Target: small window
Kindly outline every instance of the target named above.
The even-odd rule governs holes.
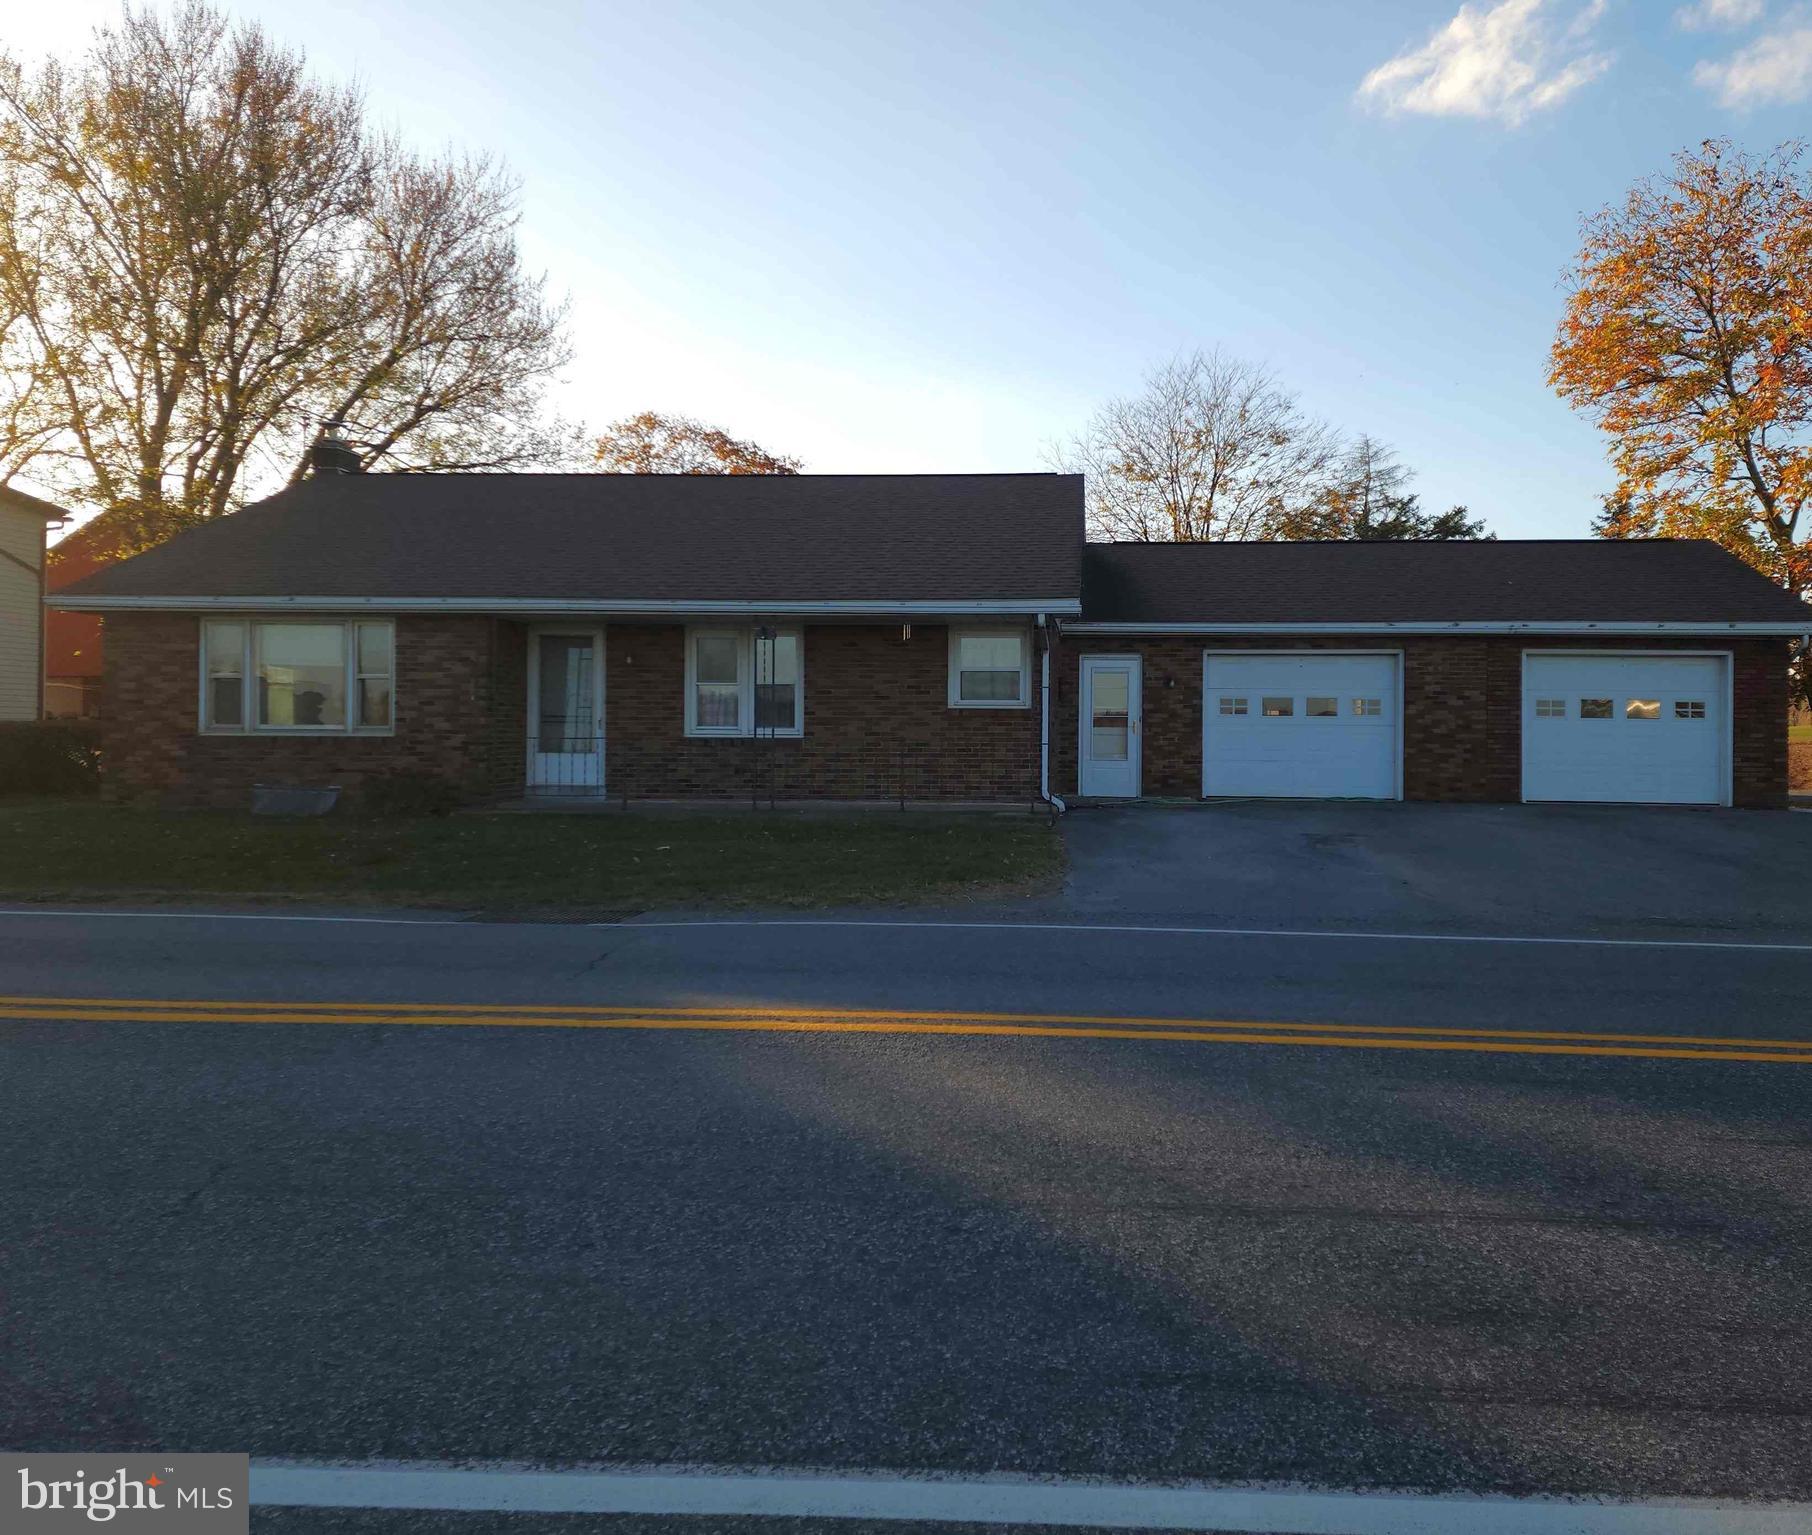
[[[742,734],[743,648],[741,633],[734,631],[701,631],[693,631],[691,658],[693,666],[693,728],[696,733]]]
[[[1262,701],[1262,714],[1266,717],[1289,717],[1293,715],[1293,699],[1289,697],[1265,697]]]
[[[1383,714],[1382,700],[1377,698],[1353,698],[1352,703],[1352,711],[1355,716],[1364,717],[1377,717]]]
[[[358,699],[358,725],[363,728],[384,729],[392,724],[392,626],[387,623],[362,623],[357,625],[357,657],[356,684]]]
[[[1223,716],[1245,716],[1248,712],[1248,701],[1245,697],[1223,696],[1219,700],[1219,713]]]
[[[1029,637],[1026,631],[950,630],[948,705],[954,708],[1019,708],[1027,706],[1029,667]]]
[[[755,727],[757,732],[796,733],[800,728],[800,639],[795,633],[767,631],[766,638],[758,630],[755,645]]]
[[[244,725],[244,686],[246,626],[239,622],[208,622],[204,625],[205,707],[204,728],[239,731]]]
[[[1658,720],[1660,716],[1660,701],[1635,698],[1631,698],[1626,701],[1625,718],[1631,720]]]
[[[1339,712],[1337,697],[1311,696],[1306,699],[1305,714],[1310,717],[1337,717]]]
[[[1612,718],[1612,700],[1608,698],[1581,698],[1579,719],[1608,720]]]
[[[1706,706],[1704,701],[1694,700],[1677,700],[1674,705],[1674,713],[1676,718],[1687,719],[1704,719],[1706,715]]]
[[[803,736],[805,732],[805,636],[795,629],[770,629],[766,623],[733,629],[688,629],[685,656],[685,732],[691,736]]]
[[[1535,717],[1540,718],[1565,718],[1567,714],[1566,700],[1556,698],[1542,698],[1535,701]]]
[[[685,731],[688,736],[800,736],[803,732],[803,640],[800,630],[752,626],[687,630]]]

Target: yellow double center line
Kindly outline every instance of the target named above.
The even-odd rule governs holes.
[[[1677,1035],[1481,1029],[1054,1014],[875,1010],[850,1008],[600,1006],[228,1001],[98,998],[0,997],[0,1019],[97,1022],[552,1028],[579,1029],[770,1032],[860,1035],[904,1034],[1143,1040],[1203,1044],[1287,1045],[1344,1048],[1812,1064],[1812,1041]]]

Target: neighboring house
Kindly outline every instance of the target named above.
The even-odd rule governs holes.
[[[0,721],[38,720],[44,712],[43,690],[45,563],[47,528],[66,516],[59,507],[7,487],[0,487]]]
[[[46,624],[45,713],[53,718],[96,718],[99,713],[103,672],[102,623],[98,615],[52,610]],[[112,516],[103,512],[60,538],[49,550],[47,588],[54,593],[90,575],[121,558]]]
[[[71,585],[53,603],[105,616],[109,792],[174,804],[245,805],[254,783],[361,786],[398,773],[441,775],[474,801],[559,793],[654,798],[1036,801],[1042,796],[1338,796],[1448,800],[1614,800],[1778,806],[1786,802],[1787,639],[1812,626],[1809,610],[1712,544],[1685,542],[1085,545],[1081,478],[1035,474],[891,476],[322,476]]]

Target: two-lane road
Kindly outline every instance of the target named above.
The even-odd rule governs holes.
[[[731,922],[578,926],[33,913],[0,917],[0,1248],[7,1312],[0,1443],[239,1450],[273,1460],[819,1467],[1492,1491],[1812,1498],[1812,1008],[1812,944],[1468,941],[1454,934],[1229,934],[1169,926]]]

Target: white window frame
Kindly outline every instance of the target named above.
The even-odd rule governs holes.
[[[1030,709],[1031,635],[1029,629],[995,626],[988,627],[952,626],[948,633],[947,706],[952,709],[977,710]],[[965,700],[960,697],[960,664],[961,642],[967,638],[1015,638],[1019,645],[1019,698],[1015,700]]]
[[[306,616],[261,617],[226,613],[206,615],[198,620],[197,637],[198,683],[198,733],[206,735],[327,735],[394,736],[397,704],[397,649],[395,620],[374,618],[322,619]],[[346,722],[335,725],[270,725],[259,722],[257,678],[258,630],[273,625],[288,627],[303,625],[340,630]],[[243,627],[239,669],[241,689],[241,724],[216,726],[211,719],[210,656],[208,646],[208,625],[232,623]],[[390,674],[390,706],[388,722],[380,727],[359,724],[359,678],[381,675],[359,672],[357,631],[361,627],[382,627],[389,632]]]
[[[762,738],[795,739],[803,737],[806,705],[805,650],[803,627],[775,625],[702,624],[686,626],[685,636],[684,734],[690,738],[740,739],[758,735]],[[769,628],[776,639],[790,635],[794,639],[798,658],[795,722],[791,729],[756,728],[757,629]],[[701,726],[697,719],[696,636],[715,634],[729,635],[737,641],[738,726],[733,727]]]

